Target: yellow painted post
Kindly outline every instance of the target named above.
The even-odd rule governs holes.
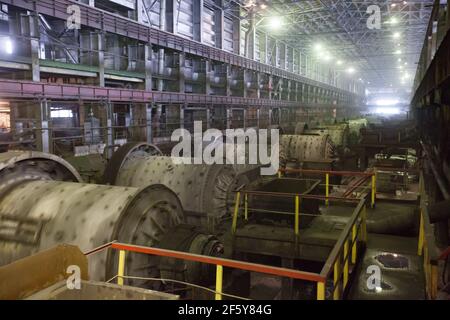
[[[244,200],[244,215],[246,222],[248,219],[248,195],[249,194],[245,193]]]
[[[339,300],[340,298],[340,286],[339,282],[340,272],[341,267],[340,264],[340,255],[339,255],[334,265],[334,286],[333,299],[335,300]]]
[[[281,179],[282,177],[282,173],[280,169],[278,172],[278,178]]]
[[[123,279],[125,268],[125,252],[124,250],[120,250],[119,253],[118,272],[117,284],[121,286],[123,286],[124,282],[124,277]]]
[[[425,278],[426,288],[427,297],[431,300],[432,275],[431,264],[429,260],[428,251],[425,241],[424,240],[423,257],[423,266]]]
[[[349,276],[349,261],[350,257],[349,252],[349,245],[348,240],[346,240],[344,246],[344,260],[343,279],[343,289],[344,291],[346,287],[348,282]]]
[[[217,265],[216,268],[216,287],[215,292],[216,290],[215,296],[215,300],[222,300],[223,274],[223,266],[221,265]]]
[[[438,266],[436,265],[431,265],[430,288],[430,299],[434,300],[437,298],[438,288]]]
[[[355,223],[352,228],[352,244],[353,242],[352,249],[352,264],[356,264],[357,254],[357,243],[356,239],[357,235],[357,230],[356,223]]]
[[[326,206],[330,205],[329,204],[329,199],[328,201],[329,193],[329,175],[330,174],[326,173],[326,195],[325,193],[326,197]]]
[[[300,202],[300,198],[297,194],[297,196],[295,196],[295,230],[296,242],[298,241],[299,233],[299,220]]]
[[[325,283],[323,282],[317,282],[317,300],[325,300]]]
[[[232,225],[232,234],[234,235],[236,231],[237,225],[237,221],[239,209],[240,199],[240,192],[237,192],[236,197],[236,199],[234,211]]]
[[[421,256],[422,256],[423,252],[424,238],[424,223],[423,214],[421,211],[420,216],[419,234],[418,241],[418,255]]]
[[[376,196],[376,170],[372,176],[372,181],[371,198],[371,205],[373,209],[375,206]]]
[[[365,243],[367,243],[367,216],[366,205],[364,205],[362,213],[362,227],[361,240]]]

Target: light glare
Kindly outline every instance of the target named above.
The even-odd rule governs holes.
[[[0,45],[3,49],[5,53],[9,55],[13,54],[14,49],[13,47],[13,43],[10,37],[1,37],[0,40]]]
[[[393,115],[395,115],[400,114],[400,110],[399,108],[389,107],[384,107],[380,108],[377,108],[375,111],[376,114]]]
[[[269,24],[271,28],[275,30],[280,28],[282,25],[282,20],[278,17],[273,17],[271,18],[270,19]]]

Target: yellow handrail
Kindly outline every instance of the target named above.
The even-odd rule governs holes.
[[[126,252],[124,250],[120,250],[119,253],[118,271],[117,280],[117,284],[121,286],[123,286],[124,282],[125,261],[125,256]]]
[[[216,267],[216,281],[215,300],[222,300],[223,279],[223,266],[218,264]]]
[[[371,199],[371,207],[373,208],[375,207],[376,197],[376,176],[377,174],[375,169],[373,176],[372,174],[372,182]]]
[[[295,229],[296,242],[298,242],[299,234],[299,221],[300,203],[300,198],[301,197],[297,196],[295,198],[295,225],[294,229]]]

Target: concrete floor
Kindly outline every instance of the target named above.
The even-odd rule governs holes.
[[[425,299],[425,283],[422,264],[422,259],[417,254],[417,238],[373,234],[369,234],[367,248],[363,259],[356,271],[356,276],[347,298],[351,300],[392,300],[396,299],[405,300],[420,300]],[[369,290],[367,283],[369,277],[368,268],[371,266],[379,266],[381,273],[381,289],[373,290]],[[393,263],[389,265],[382,264],[377,257],[383,254],[390,254],[393,258],[389,260]]]

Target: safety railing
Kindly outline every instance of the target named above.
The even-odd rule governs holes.
[[[357,260],[361,255],[358,249],[364,250],[367,242],[367,229],[366,225],[367,219],[365,200],[362,199],[354,211],[351,218],[342,232],[328,258],[320,273],[323,278],[328,279],[333,275],[332,295],[334,300],[338,300],[343,297],[349,285],[350,268],[356,267]],[[325,283],[318,283],[318,300],[325,300]],[[358,241],[362,245],[359,247]]]
[[[233,236],[236,234],[239,215],[243,208],[243,217],[246,222],[249,218],[249,212],[260,212],[280,214],[290,215],[294,214],[294,232],[297,242],[299,237],[300,223],[300,216],[311,216],[311,214],[300,213],[300,207],[302,200],[309,199],[327,201],[354,202],[353,203],[361,201],[359,199],[355,199],[339,197],[324,196],[308,194],[259,191],[243,190],[239,190],[236,192],[232,223],[232,227],[231,231]],[[270,197],[277,198],[292,199],[294,206],[294,212],[290,212],[266,210],[253,208],[249,208],[249,196],[265,198]]]
[[[423,171],[420,172],[419,188],[421,197],[420,200],[420,220],[418,242],[418,255],[423,258],[423,269],[425,277],[425,284],[426,294],[428,299],[436,299],[438,290],[438,264],[439,260],[444,260],[443,255],[440,256],[436,246],[434,233],[430,222],[428,210],[428,197],[426,193]]]
[[[124,285],[124,280],[129,277],[125,275],[126,265],[126,252],[131,252],[152,255],[160,257],[166,257],[208,264],[216,266],[216,277],[214,294],[216,300],[222,300],[224,296],[233,296],[223,292],[223,267],[232,268],[265,274],[301,280],[316,282],[324,282],[325,280],[319,274],[303,271],[289,269],[258,264],[228,259],[207,256],[164,249],[112,242],[85,253],[88,256],[101,252],[109,248],[119,250],[118,265],[117,274],[109,281],[117,280],[117,285]]]
[[[357,257],[357,239],[361,240],[364,244],[367,242],[366,219],[366,210],[365,199],[356,199],[326,196],[303,194],[272,192],[238,190],[236,194],[235,204],[232,222],[232,237],[236,235],[239,213],[242,209],[241,203],[243,202],[244,220],[248,221],[249,216],[249,212],[256,209],[249,208],[248,203],[249,196],[288,198],[293,199],[294,207],[294,232],[296,246],[299,242],[300,234],[300,220],[301,216],[311,216],[307,214],[300,213],[300,204],[303,199],[310,199],[343,202],[358,202],[357,206],[333,249],[320,274],[324,279],[328,279],[333,273],[333,299],[340,299],[347,288],[349,281],[349,267],[356,265]],[[325,282],[317,282],[317,300],[325,300]],[[274,213],[293,214],[288,212],[284,212],[264,210],[264,212]],[[373,178],[373,175],[368,176]],[[240,201],[243,196],[243,201]]]
[[[334,171],[326,170],[318,170],[296,169],[286,168],[284,169],[280,169],[278,175],[279,178],[283,177],[283,175],[291,173],[296,174],[315,175],[324,177],[325,183],[325,203],[328,205],[329,200],[331,199],[330,194],[330,187],[336,186],[331,184],[330,183],[330,177],[335,176],[346,177],[344,176],[357,177],[361,178],[353,185],[349,186],[349,189],[343,194],[346,195],[350,194],[356,190],[361,188],[364,190],[368,190],[370,187],[371,206],[374,207],[376,203],[377,185],[377,173],[376,169],[371,172]],[[370,179],[369,186],[364,186],[364,184]]]
[[[126,274],[126,253],[131,252],[152,255],[208,264],[216,266],[215,290],[209,290],[213,292],[216,300],[221,300],[225,297],[242,298],[223,292],[223,285],[224,267],[237,269],[269,275],[307,281],[315,283],[317,290],[317,300],[327,300],[326,289],[332,279],[331,290],[331,298],[335,300],[343,299],[345,291],[348,287],[351,268],[356,265],[367,240],[365,199],[361,199],[354,210],[349,222],[342,232],[333,248],[320,273],[309,272],[228,259],[201,255],[158,248],[149,247],[113,242],[101,246],[85,253],[86,257],[110,249],[119,250],[117,274],[110,281],[116,280],[118,285],[124,285],[124,280],[133,277]],[[170,279],[163,279],[169,282]]]

